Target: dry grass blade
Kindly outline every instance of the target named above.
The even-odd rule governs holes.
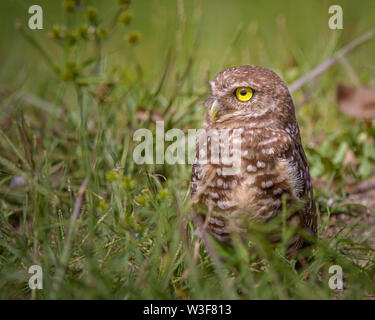
[[[373,38],[375,34],[375,29],[372,29],[363,35],[357,38],[338,51],[335,55],[330,58],[319,65],[311,71],[305,75],[298,79],[289,86],[289,91],[292,93],[296,91],[309,81],[319,76],[320,75],[338,61],[344,56],[359,46],[363,44]]]
[[[59,267],[56,273],[56,277],[55,288],[57,292],[64,277],[69,258],[71,250],[73,239],[76,232],[77,226],[77,221],[79,218],[82,206],[83,200],[84,195],[88,185],[89,179],[85,178],[82,183],[80,187],[74,204],[74,208],[70,220],[67,236],[65,240],[64,249],[61,258]]]

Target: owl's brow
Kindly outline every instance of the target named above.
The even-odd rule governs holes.
[[[260,92],[261,90],[262,92],[262,86],[260,86],[250,81],[241,81],[243,82],[238,82],[234,84],[229,86],[225,89],[226,93],[234,93],[234,91],[238,88],[245,87],[250,88],[254,91]]]

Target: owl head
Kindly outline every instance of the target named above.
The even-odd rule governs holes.
[[[211,93],[205,104],[208,109],[208,121],[220,123],[229,120],[245,118],[245,120],[250,118],[262,120],[271,119],[275,120],[275,114],[279,116],[280,121],[285,120],[291,116],[295,118],[293,103],[288,88],[281,78],[273,72],[267,69],[258,66],[248,65],[244,65],[227,69],[219,73],[210,83]]]

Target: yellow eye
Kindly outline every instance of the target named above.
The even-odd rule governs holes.
[[[253,92],[251,88],[245,87],[239,87],[241,88],[237,88],[235,91],[236,98],[240,101],[248,101],[252,98],[253,94]]]

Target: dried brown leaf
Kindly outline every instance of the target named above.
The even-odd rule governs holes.
[[[351,87],[346,86],[341,84],[338,84],[336,92],[336,98],[338,105],[343,113],[349,116],[357,119],[362,120],[370,121],[375,118],[375,88],[363,86]]]

